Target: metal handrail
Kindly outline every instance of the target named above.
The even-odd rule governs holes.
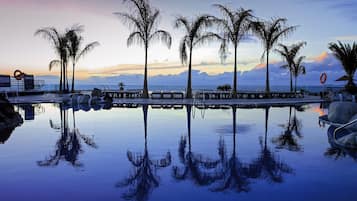
[[[336,133],[342,129],[343,129],[356,123],[357,123],[357,119],[354,120],[349,122],[343,125],[342,125],[336,129],[335,130],[333,134],[333,138],[336,144],[340,145],[341,146],[346,146],[341,144],[342,143],[339,143],[336,137]],[[354,148],[356,148],[355,146]]]

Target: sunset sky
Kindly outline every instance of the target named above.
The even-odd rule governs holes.
[[[86,43],[98,41],[101,45],[84,57],[79,64],[78,70],[80,78],[86,78],[92,76],[108,76],[130,74],[142,74],[143,70],[144,52],[142,48],[135,46],[127,48],[126,41],[129,31],[113,13],[117,11],[128,11],[122,0],[0,0],[0,65],[1,73],[9,73],[16,69],[21,69],[26,72],[41,75],[50,75],[48,68],[49,61],[56,58],[55,54],[48,41],[33,35],[37,28],[52,26],[62,30],[74,24],[81,24],[85,26],[84,38]],[[170,32],[173,37],[173,44],[170,50],[158,43],[151,47],[149,57],[150,68],[149,72],[151,76],[164,75],[176,75],[184,72],[187,68],[179,63],[178,44],[183,32],[172,27],[176,15],[195,16],[206,13],[220,16],[212,4],[219,3],[229,5],[233,8],[241,7],[253,10],[255,15],[263,19],[268,19],[272,17],[287,17],[289,25],[299,25],[298,30],[283,42],[289,44],[299,41],[307,41],[308,45],[301,53],[308,57],[311,63],[322,62],[330,56],[327,49],[327,43],[339,40],[350,42],[357,40],[356,12],[357,0],[264,0],[179,0],[151,0],[152,5],[161,10],[161,28]],[[210,75],[216,75],[233,71],[230,57],[225,65],[221,65],[218,55],[219,44],[214,43],[194,50],[194,70],[206,73]],[[260,64],[260,58],[263,51],[259,40],[246,42],[241,44],[238,51],[239,67],[241,71],[249,71],[266,67]],[[282,59],[273,53],[272,63],[277,63]]]

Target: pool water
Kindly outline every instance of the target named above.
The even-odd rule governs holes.
[[[87,112],[62,109],[60,105],[49,104],[15,107],[27,120],[13,131],[10,137],[0,145],[0,178],[1,200],[7,201],[30,200],[72,201],[85,200],[117,200],[158,201],[205,200],[209,201],[252,200],[296,201],[305,200],[353,200],[355,196],[357,169],[354,152],[344,150],[329,143],[327,132],[328,126],[319,125],[318,116],[325,112],[319,105],[308,105],[297,107],[244,109],[237,108],[200,110],[186,105],[181,109],[154,109],[149,106],[134,108],[116,108]]]

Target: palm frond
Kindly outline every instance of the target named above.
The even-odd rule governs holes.
[[[83,50],[81,51],[77,57],[77,61],[82,57],[92,50],[96,47],[100,45],[100,43],[98,42],[93,42],[85,46]]]
[[[133,44],[143,45],[145,43],[145,39],[142,33],[137,31],[138,32],[132,32],[129,36],[127,40],[127,46],[131,46]]]
[[[179,47],[180,59],[182,64],[187,64],[187,58],[188,60],[187,51],[187,46],[186,48],[187,38],[189,37],[185,36],[181,41]]]
[[[59,66],[61,66],[61,61],[59,60],[52,60],[49,64],[49,70],[51,71],[54,67]]]
[[[215,33],[211,32],[208,32],[206,33],[195,40],[193,44],[193,47],[195,47],[206,44],[215,40],[219,41],[220,40],[224,40],[224,38],[223,38],[219,35]]]
[[[166,31],[162,30],[158,30],[152,34],[149,39],[149,41],[156,40],[157,40],[167,45],[168,48],[170,48],[172,43],[172,39],[171,34]]]

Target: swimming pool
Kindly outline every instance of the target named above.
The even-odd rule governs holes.
[[[292,200],[353,200],[356,184],[357,166],[353,153],[335,147],[329,143],[327,132],[328,126],[319,125],[318,118],[325,111],[317,104],[296,107],[246,109],[234,108],[201,110],[194,107],[185,106],[181,109],[154,109],[149,106],[134,108],[116,108],[87,112],[62,109],[58,104],[41,104],[32,106],[20,106],[16,107],[26,120],[22,125],[14,130],[4,144],[0,144],[0,178],[1,200],[115,200],[165,200],[213,200]]]

